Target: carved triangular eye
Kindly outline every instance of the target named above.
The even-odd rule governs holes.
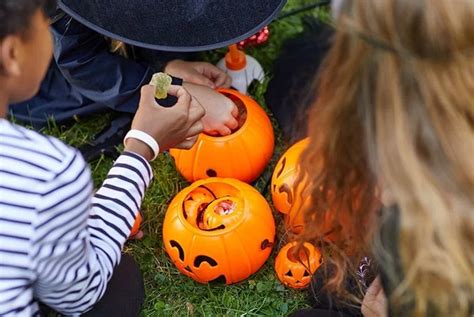
[[[290,269],[285,275],[286,276],[293,277],[293,275]]]
[[[310,274],[306,269],[303,276],[306,277],[310,276]]]
[[[282,161],[282,165],[281,168],[277,173],[277,178],[281,176],[282,173],[285,168],[286,164],[286,157],[284,157]]]

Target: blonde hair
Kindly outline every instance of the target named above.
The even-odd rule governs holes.
[[[328,283],[328,287],[341,293],[344,278],[353,264],[345,255],[348,249],[356,259],[368,251],[376,231],[379,193],[378,186],[389,192],[400,209],[400,222],[398,248],[405,277],[390,299],[393,305],[405,304],[410,293],[415,302],[412,315],[466,315],[474,301],[474,71],[474,0],[353,0],[342,3],[333,45],[324,64],[318,83],[318,99],[310,114],[309,133],[311,141],[302,158],[302,169],[310,179],[306,192],[311,194],[312,207],[304,211],[306,224],[302,240],[321,240],[329,224],[334,227],[342,225],[343,231],[337,240],[325,247],[327,263],[334,265],[335,271]],[[334,214],[328,219],[329,209]]]
[[[110,49],[112,53],[115,53],[124,57],[127,58],[129,57],[128,47],[127,46],[124,42],[112,39],[110,39]]]

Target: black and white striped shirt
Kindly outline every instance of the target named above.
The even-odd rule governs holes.
[[[38,301],[42,302],[61,313],[69,315],[77,315],[91,308],[103,295],[114,268],[120,260],[122,248],[129,235],[146,189],[152,177],[151,167],[142,157],[132,153],[124,153],[118,158],[102,186],[94,195],[89,169],[79,153],[56,139],[38,134],[0,119],[0,316],[30,316],[38,314]]]

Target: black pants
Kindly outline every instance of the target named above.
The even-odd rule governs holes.
[[[285,42],[278,58],[273,65],[273,76],[268,85],[265,95],[266,103],[272,112],[282,130],[284,141],[291,144],[307,136],[307,122],[309,109],[314,102],[316,97],[316,90],[314,84],[315,75],[318,71],[330,47],[330,42],[333,32],[332,28],[327,25],[309,17],[304,23],[304,31],[297,36]]]
[[[300,310],[292,314],[291,317],[308,317],[312,316],[319,317],[362,317],[360,306],[355,304],[351,304],[344,300],[339,299],[331,293],[324,289],[325,282],[327,278],[323,271],[320,269],[313,275],[313,281],[308,290],[308,300],[313,309]],[[352,275],[347,275],[344,284],[345,289],[350,293],[359,297],[361,296],[360,282]],[[373,269],[372,266],[369,270]]]
[[[83,315],[86,317],[130,317],[139,316],[144,299],[144,286],[141,273],[137,264],[131,256],[123,255],[120,263],[114,272],[112,277],[107,286],[106,292],[99,302],[90,311]],[[43,316],[51,316],[53,312],[47,307],[42,307],[42,312]]]

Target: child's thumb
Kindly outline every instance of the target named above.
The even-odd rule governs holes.
[[[183,108],[189,109],[190,104],[192,99],[191,95],[181,86],[175,85],[171,85],[168,90],[168,94],[175,96],[178,98],[178,102],[177,102],[176,106],[181,107],[185,107]]]
[[[155,103],[154,99],[155,93],[155,86],[151,85],[146,85],[141,88],[141,95],[140,102],[143,103]]]

